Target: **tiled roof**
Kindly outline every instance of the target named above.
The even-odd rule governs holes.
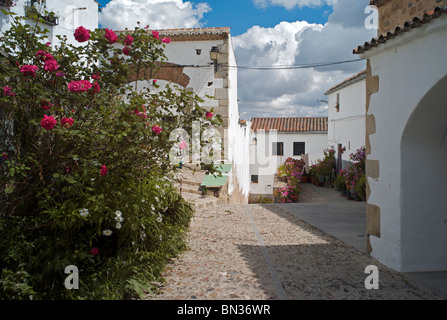
[[[443,15],[447,14],[447,6],[441,7],[436,7],[433,11],[427,12],[421,17],[414,17],[412,21],[408,21],[401,27],[396,27],[393,32],[389,32],[385,35],[381,35],[362,45],[359,46],[355,49],[353,51],[354,54],[360,54],[388,41],[410,30],[421,27],[421,26],[430,22],[433,20],[438,18]]]
[[[366,69],[365,69],[352,76],[338,84],[332,87],[326,92],[325,91],[325,95],[327,95],[337,90],[347,86],[364,79],[366,78]]]
[[[255,132],[261,130],[265,130],[266,133],[270,130],[276,130],[279,132],[328,132],[328,117],[277,117],[275,118],[269,117],[265,118],[252,118],[251,130]]]
[[[166,29],[161,29],[157,30],[161,36],[165,36],[169,38],[174,41],[188,41],[199,40],[203,41],[212,40],[221,40],[227,37],[230,33],[230,27],[211,27],[209,28],[188,28]]]

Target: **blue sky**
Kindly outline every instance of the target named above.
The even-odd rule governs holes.
[[[205,0],[201,1],[188,1],[195,5],[204,2],[209,4],[212,10],[205,14],[202,22],[204,27],[231,27],[231,32],[233,36],[241,35],[254,25],[258,25],[264,27],[273,27],[283,21],[291,22],[298,21],[306,21],[312,23],[326,23],[329,16],[332,11],[332,7],[328,5],[324,5],[312,8],[306,7],[299,8],[297,7],[291,10],[285,8],[277,5],[264,8],[258,7],[250,0]],[[105,7],[111,0],[99,0],[101,7]]]
[[[358,59],[352,52],[354,48],[377,35],[375,30],[368,30],[365,26],[365,21],[368,16],[365,12],[370,0],[165,0],[98,0],[103,9],[99,16],[100,27],[116,30],[135,27],[137,21],[154,29],[204,27],[231,27],[232,40],[238,66],[261,67],[326,63]],[[263,71],[238,69],[238,87],[239,109],[242,119],[249,120],[255,116],[265,117],[276,116],[327,116],[328,106],[323,101],[328,99],[324,94],[331,87],[365,68],[365,61],[359,61],[325,67],[293,70],[275,70]]]

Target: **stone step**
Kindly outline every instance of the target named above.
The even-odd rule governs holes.
[[[196,209],[217,206],[218,204],[218,199],[212,196],[200,196],[194,193],[183,192],[182,195],[185,200],[193,204]]]

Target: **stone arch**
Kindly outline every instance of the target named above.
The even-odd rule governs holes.
[[[157,68],[152,68],[141,70],[138,74],[135,72],[131,72],[128,78],[128,82],[132,82],[136,81],[152,79],[164,80],[175,83],[185,88],[189,85],[190,81],[190,77],[184,73],[184,67],[173,63],[165,63],[157,62]]]
[[[431,88],[420,101],[411,115],[403,132],[401,143],[401,210],[402,264],[414,271],[440,271],[447,270],[447,104],[447,75]]]

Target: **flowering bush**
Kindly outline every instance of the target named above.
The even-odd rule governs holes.
[[[287,183],[287,186],[282,188],[277,188],[275,196],[282,202],[292,202],[292,196],[298,195],[301,191],[300,184],[303,173],[303,169],[305,164],[303,160],[294,159],[290,157],[286,159],[285,163],[278,168],[278,174],[283,177]]]
[[[0,38],[3,53],[0,57],[0,84],[4,89],[0,99],[0,220],[0,279],[17,282],[17,288],[24,288],[21,292],[9,285],[0,288],[0,299],[20,298],[61,299],[118,299],[143,296],[149,290],[156,290],[150,282],[162,280],[161,273],[168,259],[185,247],[183,237],[193,213],[191,206],[181,198],[171,183],[175,169],[168,156],[170,149],[180,142],[170,140],[169,133],[180,127],[190,133],[193,121],[200,121],[201,129],[221,125],[222,121],[219,115],[207,119],[205,110],[200,107],[201,99],[191,92],[170,87],[155,94],[150,90],[138,90],[135,84],[129,84],[130,74],[154,69],[167,58],[162,54],[165,43],[142,28],[117,34],[112,31],[76,29],[75,37],[83,46],[71,46],[63,40],[56,46],[49,44],[40,28],[21,24],[21,17],[14,17],[11,29]],[[64,288],[65,268],[70,265],[76,265],[80,272],[79,290],[68,290]],[[131,46],[132,56],[123,56],[123,45]],[[133,112],[144,105],[141,116]],[[17,272],[27,276],[16,277]]]

